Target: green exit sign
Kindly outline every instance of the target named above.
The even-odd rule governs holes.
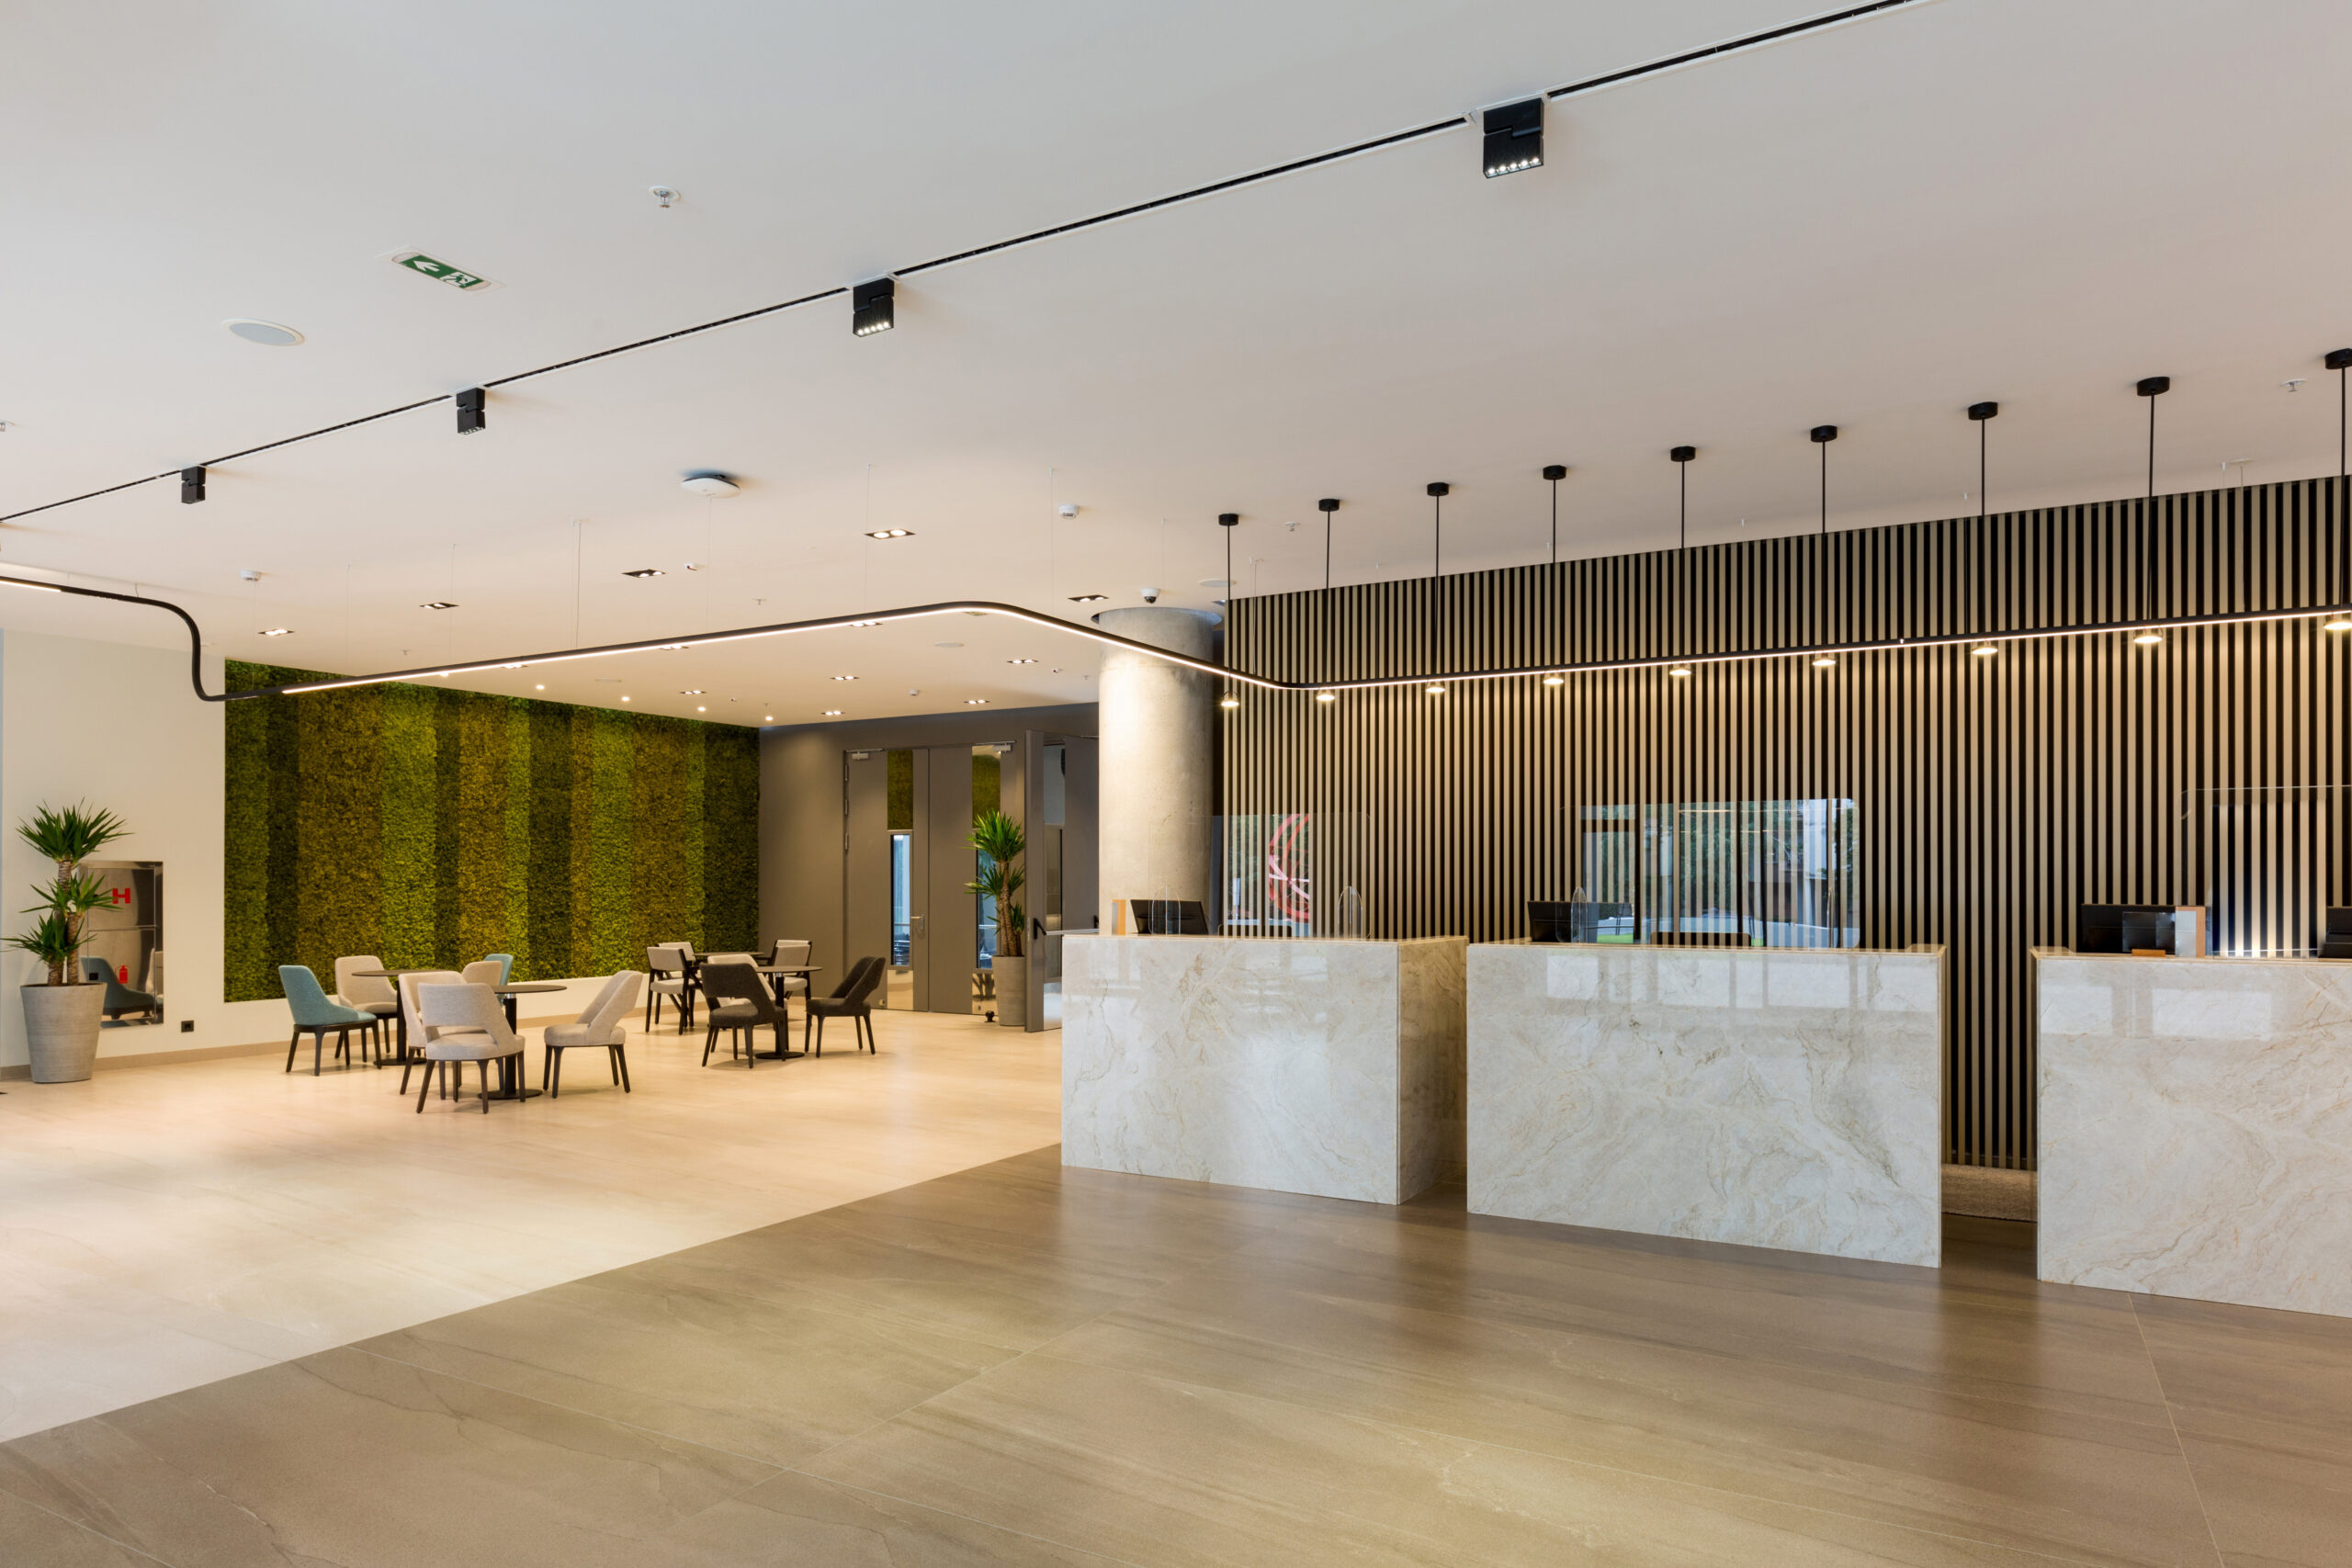
[[[420,252],[409,251],[397,253],[388,258],[395,265],[451,286],[462,291],[479,292],[499,287],[490,279]]]

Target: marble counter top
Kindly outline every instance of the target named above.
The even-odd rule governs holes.
[[[2036,949],[2039,1085],[2039,1276],[2050,1280],[2352,1317],[2352,964],[2306,959],[2143,958]]]
[[[1068,1165],[1396,1204],[1463,1168],[1463,938],[1389,942],[1091,935],[1066,937],[1063,948],[1063,1162]]]
[[[1503,943],[1468,949],[1468,1185],[1473,1212],[1611,1229],[1931,1266],[1940,1261],[1944,960],[1941,947],[1899,952]]]

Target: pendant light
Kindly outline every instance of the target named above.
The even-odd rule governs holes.
[[[2347,445],[2352,439],[2352,390],[2347,390],[2346,371],[2352,365],[2352,348],[2341,348],[2326,353],[2323,363],[2339,375],[2339,482],[2347,478]],[[2346,518],[2339,541],[2339,599],[2352,602],[2352,518]],[[2324,624],[2323,629],[2332,633],[2352,632],[2352,619],[2339,614]],[[2352,488],[2340,482],[2336,502],[2339,511],[2346,507],[2346,491]]]
[[[2158,376],[2141,378],[2134,386],[2137,395],[2147,400],[2149,410],[2146,493],[2143,504],[2141,534],[2143,563],[2140,591],[2140,619],[2153,618],[2157,581],[2154,479],[2155,453],[2155,400],[2171,389],[2169,377]],[[2136,646],[2154,647],[2162,644],[2162,635],[2148,628],[2132,638]]]
[[[1966,411],[1968,418],[1978,426],[1980,440],[1980,468],[1978,495],[1980,505],[1980,525],[1984,523],[1988,514],[1987,479],[1988,458],[1987,428],[1990,421],[1998,415],[1999,406],[1996,401],[1986,400],[1971,404]],[[1989,592],[1989,574],[1980,569],[1977,574],[1978,591],[1978,618],[1980,626],[1987,622],[1985,599]],[[1971,653],[1979,658],[1994,657],[1999,650],[1988,642],[1973,649]],[[1984,530],[1980,528],[1977,543],[1980,552],[1985,548]]]

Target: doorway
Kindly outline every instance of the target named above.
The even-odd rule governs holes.
[[[845,962],[874,954],[886,958],[886,977],[874,1003],[892,1010],[967,1014],[993,1010],[990,962],[995,948],[994,908],[967,891],[978,867],[968,840],[975,813],[1002,808],[1009,776],[1019,773],[1018,749],[1010,742],[881,749],[844,752],[844,872]]]

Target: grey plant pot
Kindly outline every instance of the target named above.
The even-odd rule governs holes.
[[[997,1022],[1005,1027],[1026,1028],[1026,956],[1010,957],[1000,954],[992,958]]]
[[[100,1013],[106,987],[96,984],[31,985],[21,987],[30,1061],[30,1078],[37,1083],[79,1082],[92,1077],[100,1038]]]

